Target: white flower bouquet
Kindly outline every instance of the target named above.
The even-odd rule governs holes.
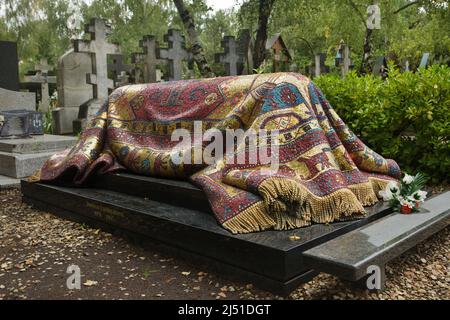
[[[425,200],[427,195],[426,191],[421,190],[427,181],[427,177],[423,173],[418,173],[414,176],[406,174],[403,178],[400,183],[393,181],[388,184],[385,189],[379,192],[380,197],[382,197],[384,201],[389,201],[391,207],[399,211],[404,214],[409,214],[418,211],[420,206]]]

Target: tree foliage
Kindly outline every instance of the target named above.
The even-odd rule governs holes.
[[[82,25],[94,16],[109,20],[113,28],[110,40],[120,44],[127,60],[131,53],[138,50],[138,42],[144,35],[153,34],[162,43],[164,34],[170,26],[186,32],[172,0],[70,0],[3,0],[0,5],[0,39],[17,41],[21,60],[21,73],[31,68],[43,56],[55,65],[57,60],[70,46],[70,39],[79,35],[81,31],[68,26],[67,22],[78,17]],[[372,0],[271,0],[273,7],[268,20],[268,37],[280,31],[296,62],[304,70],[311,62],[313,53],[326,52],[328,56],[328,64],[332,66],[337,46],[342,39],[352,47],[352,59],[358,69],[360,64],[366,35],[364,19],[367,15],[366,10]],[[408,59],[412,67],[417,66],[423,53],[430,52],[434,55],[436,61],[447,63],[450,50],[450,13],[447,0],[378,0],[381,10],[381,30],[373,30],[370,40],[373,48],[372,56],[385,55],[398,64]],[[222,67],[214,63],[214,54],[221,51],[220,42],[223,35],[237,35],[239,29],[246,28],[252,30],[252,35],[256,40],[258,28],[260,0],[243,0],[234,9],[214,11],[208,7],[205,0],[184,0],[185,4],[193,16],[207,60],[216,75],[221,75]]]

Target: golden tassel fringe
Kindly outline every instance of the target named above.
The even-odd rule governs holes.
[[[373,202],[375,194],[374,191],[368,188],[370,184],[364,185],[366,192],[364,194],[364,189],[359,193],[359,197],[353,193],[351,189],[341,189],[323,197],[318,197],[311,193],[302,185],[292,180],[284,178],[269,178],[262,183],[258,189],[263,198],[269,213],[277,223],[276,229],[286,229],[308,225],[312,222],[321,223],[327,223],[354,215],[364,215],[365,211],[362,204],[359,200],[360,199],[367,203]],[[283,211],[284,208],[292,209],[289,212]],[[280,205],[280,202],[284,203],[284,206]],[[352,190],[357,190],[355,186]],[[295,210],[294,215],[292,211]]]
[[[240,233],[248,233],[253,232],[260,231],[273,228],[276,224],[274,220],[270,217],[266,210],[265,205],[263,201],[259,201],[243,211],[236,216],[227,221],[223,223],[223,226],[230,231],[235,234]]]
[[[373,185],[370,181],[367,182],[353,185],[349,185],[347,189],[350,189],[357,198],[360,203],[364,206],[370,206],[378,202],[377,192],[375,192]]]
[[[39,169],[35,171],[35,173],[27,178],[27,182],[33,183],[38,182],[40,181],[41,173],[41,169]]]

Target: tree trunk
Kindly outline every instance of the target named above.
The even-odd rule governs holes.
[[[183,0],[173,0],[179,14],[188,34],[191,46],[190,50],[193,55],[193,58],[196,63],[201,74],[205,77],[214,77],[214,74],[209,66],[205,56],[203,50],[198,34],[196,30],[194,21],[189,11],[185,6]]]
[[[372,43],[372,39],[373,30],[366,27],[365,41],[364,43],[363,50],[363,54],[361,62],[361,64],[359,72],[361,74],[366,74],[371,72],[372,52],[373,47]]]
[[[253,67],[258,68],[262,64],[266,57],[266,51],[265,47],[267,39],[268,22],[275,0],[259,0],[259,9],[258,28],[254,47],[253,58]]]

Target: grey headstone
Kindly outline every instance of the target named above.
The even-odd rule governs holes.
[[[74,40],[74,50],[77,52],[85,52],[93,55],[93,73],[89,73],[85,76],[88,83],[93,85],[93,93],[94,99],[84,104],[82,108],[87,108],[87,111],[80,109],[78,119],[74,120],[74,131],[77,132],[80,125],[82,130],[85,124],[97,113],[101,106],[108,98],[110,90],[114,89],[114,84],[113,80],[108,78],[107,65],[107,55],[120,54],[120,49],[118,45],[107,42],[107,36],[110,32],[110,28],[103,19],[93,18],[85,28],[85,32],[90,34],[90,40]],[[79,117],[86,114],[86,118]]]
[[[139,45],[142,49],[142,53],[132,53],[132,61],[135,65],[135,79],[136,83],[152,83],[160,81],[157,74],[158,66],[166,63],[167,61],[162,59],[158,59],[156,54],[159,47],[159,45],[154,36],[146,35],[143,39],[139,41]]]
[[[110,74],[110,78],[113,79],[114,83],[114,87],[119,87],[117,86],[123,85],[123,72],[128,73],[126,72],[131,72],[132,68],[132,66],[124,63],[124,56],[121,54],[111,54],[113,55],[108,55],[108,60],[111,61],[107,64],[108,74]],[[122,79],[119,78],[122,76]]]
[[[239,44],[233,36],[225,36],[221,43],[222,48],[224,48],[224,53],[220,53],[216,54],[215,58],[217,63],[223,63],[225,70],[225,75],[231,76],[238,75],[242,74],[244,66],[245,58],[243,53],[239,49]]]
[[[375,76],[379,76],[383,77],[383,78],[387,76],[387,69],[388,67],[386,58],[383,56],[380,56],[376,57],[375,63],[372,69],[372,74]]]
[[[46,59],[41,59],[40,63],[35,65],[35,71],[37,71],[35,75],[26,75],[25,80],[29,83],[39,83],[41,88],[40,93],[41,91],[41,97],[39,105],[39,110],[43,112],[48,112],[50,103],[49,88],[49,83],[56,83],[56,76],[48,76],[48,72],[54,69],[50,66],[49,66]]]
[[[59,108],[52,110],[54,125],[53,123],[54,134],[68,134],[73,132],[72,122],[77,119],[79,106],[93,98],[93,90],[92,85],[86,83],[86,74],[92,73],[92,62],[91,55],[87,53],[80,53],[69,50],[58,60],[57,75],[57,85]]]
[[[168,33],[164,36],[164,40],[168,43],[168,48],[158,48],[157,53],[157,59],[164,59],[168,60],[169,66],[169,80],[182,80],[182,62],[190,60],[190,56],[189,52],[185,49],[185,40],[180,30],[173,29],[169,29]]]
[[[22,110],[35,111],[36,109],[35,94],[33,93],[12,91],[0,88],[0,111]]]
[[[110,31],[110,27],[101,19],[93,18],[89,24],[85,26],[85,32],[90,34],[90,40],[74,40],[74,52],[84,52],[93,55],[93,72],[86,75],[88,83],[94,85],[94,98],[106,101],[110,90],[114,89],[114,85],[113,80],[108,78],[107,69],[107,55],[116,54],[120,54],[120,50],[118,45],[109,43],[107,40],[107,36]]]

